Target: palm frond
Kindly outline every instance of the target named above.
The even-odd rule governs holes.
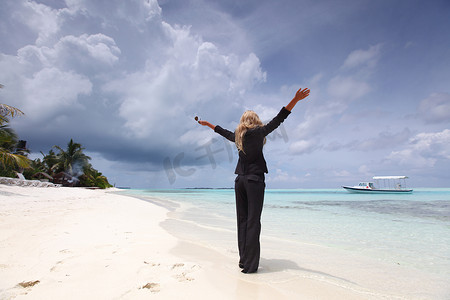
[[[30,160],[25,156],[17,154],[10,153],[9,151],[3,148],[0,148],[0,163],[4,166],[10,166],[12,167],[17,166],[20,168],[29,168],[30,166]]]
[[[5,104],[0,104],[0,116],[2,116],[4,118],[8,117],[6,116],[14,117],[20,115],[24,115],[24,112],[23,112],[19,109],[9,105]]]

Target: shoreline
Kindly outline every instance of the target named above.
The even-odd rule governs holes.
[[[261,239],[261,260],[259,272],[252,277],[243,278],[250,281],[267,284],[276,289],[282,289],[283,295],[295,291],[300,295],[305,294],[305,289],[295,289],[296,285],[300,286],[308,279],[322,282],[325,288],[329,286],[338,286],[365,299],[446,299],[450,293],[448,286],[449,280],[435,269],[422,269],[423,261],[416,264],[397,253],[387,257],[377,252],[369,253],[374,249],[358,246],[334,245],[327,243],[315,242],[308,239],[292,239],[287,236],[268,234],[267,228],[268,214],[267,207]],[[225,215],[217,215],[211,204],[216,202],[205,199],[215,197],[215,193],[193,194],[193,199],[187,201],[186,195],[176,199],[177,192],[170,197],[165,191],[160,197],[152,193],[148,194],[162,202],[166,201],[179,206],[175,210],[170,212],[167,219],[160,225],[179,239],[193,243],[201,247],[212,249],[224,257],[223,262],[235,273],[235,262],[238,258],[234,224],[230,227],[229,220],[225,223],[221,219]],[[147,193],[136,193],[136,196],[145,200]],[[283,287],[282,281],[290,281],[293,286]],[[229,202],[226,207],[221,205],[219,209],[232,210]],[[387,249],[385,244],[378,245]],[[232,216],[227,212],[227,218]],[[314,295],[320,298],[320,293]],[[418,256],[417,260],[424,259]],[[198,200],[203,199],[203,204]],[[206,202],[210,203],[203,206]],[[197,211],[201,208],[202,212]]]
[[[223,251],[174,234],[165,226],[173,220],[169,217],[170,209],[137,197],[117,193],[118,189],[92,190],[77,188],[43,188],[0,185],[0,299],[113,299],[145,299],[149,297],[160,299],[177,299],[182,295],[188,299],[248,299],[379,299],[384,298],[403,299],[408,297],[375,294],[363,288],[344,286],[325,280],[311,255],[305,256],[307,261],[302,266],[303,276],[288,277],[292,262],[287,259],[277,258],[273,252],[261,258],[261,271],[252,275],[242,274],[237,265],[237,251]],[[307,266],[315,266],[316,276],[312,276]]]

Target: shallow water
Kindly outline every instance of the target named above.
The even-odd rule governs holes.
[[[352,194],[344,190],[324,189],[303,189],[301,190],[266,190],[262,222],[262,262],[265,254],[289,257],[297,257],[297,262],[301,260],[301,256],[298,252],[298,245],[314,245],[356,256],[392,266],[405,266],[433,279],[447,283],[450,276],[450,189],[415,189],[412,194]],[[175,190],[130,190],[126,192],[164,206],[171,210],[169,221],[165,224],[165,228],[188,239],[195,240],[210,247],[236,253],[235,232],[236,228],[234,196],[234,191],[230,189],[177,189]],[[439,291],[444,294],[448,291]]]

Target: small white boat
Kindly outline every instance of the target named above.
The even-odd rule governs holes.
[[[356,186],[343,186],[343,188],[350,192],[357,193],[411,193],[414,191],[406,187],[406,182],[407,176],[374,176],[373,179],[376,182],[361,182]]]

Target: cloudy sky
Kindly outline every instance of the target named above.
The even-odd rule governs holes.
[[[0,92],[0,102],[20,108],[26,115],[13,120],[12,125],[21,139],[27,140],[32,157],[42,157],[40,151],[47,153],[55,145],[65,147],[71,138],[85,147],[94,167],[104,173],[113,185],[139,188],[232,187],[237,154],[234,146],[208,128],[199,126],[194,120],[195,116],[233,130],[244,110],[253,109],[267,122],[290,101],[299,87],[311,88],[311,96],[296,106],[287,120],[269,139],[264,151],[269,168],[267,188],[337,188],[379,175],[409,175],[412,187],[450,187],[450,2],[446,0],[338,0],[159,0],[35,0],[5,0],[0,11],[0,82],[5,86]]]

